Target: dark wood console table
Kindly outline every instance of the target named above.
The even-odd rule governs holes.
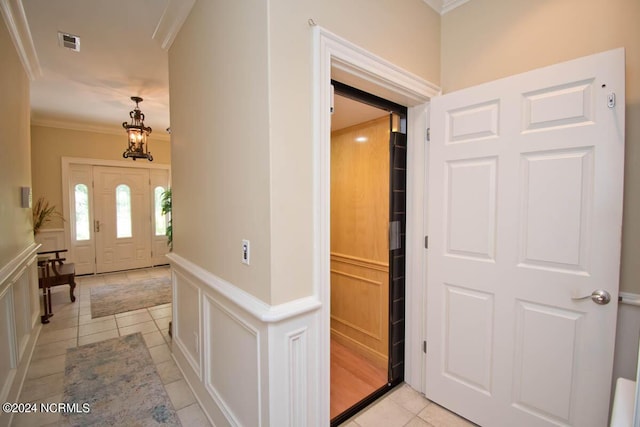
[[[40,252],[37,253],[38,257],[37,263],[38,267],[39,288],[42,289],[44,302],[44,315],[41,316],[41,323],[49,323],[49,318],[53,315],[51,305],[51,286],[70,285],[70,300],[74,303],[76,299],[74,295],[75,283],[75,265],[72,263],[65,263],[65,258],[60,257],[61,253],[67,252],[66,248],[65,250],[59,250]]]

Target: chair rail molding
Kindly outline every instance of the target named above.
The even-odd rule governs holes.
[[[178,266],[187,271],[198,279],[236,304],[261,321],[267,323],[272,323],[280,321],[316,310],[320,307],[320,303],[315,296],[306,297],[278,305],[272,306],[191,262],[182,257],[174,252],[166,255],[172,264]]]
[[[32,260],[41,245],[35,242],[29,246],[8,263],[0,269],[0,293],[4,292],[5,285],[8,281],[14,274],[18,269],[23,268],[27,264],[29,260]]]

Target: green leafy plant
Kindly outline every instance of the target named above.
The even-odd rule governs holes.
[[[171,187],[162,193],[161,204],[162,215],[169,215],[169,218],[166,230],[167,242],[170,250],[174,249],[173,248],[172,237],[172,220],[171,216],[172,208],[172,192]]]
[[[50,205],[48,201],[44,197],[40,197],[36,202],[32,210],[33,222],[33,227],[34,237],[38,233],[43,226],[50,221],[55,218],[60,218],[63,222],[65,220],[61,213],[57,210],[55,205]]]

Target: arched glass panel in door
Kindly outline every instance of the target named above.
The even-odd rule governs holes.
[[[124,184],[116,186],[116,222],[117,238],[132,238],[132,225],[131,192],[130,187]]]

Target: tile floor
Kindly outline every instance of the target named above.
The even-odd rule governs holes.
[[[76,303],[70,303],[67,286],[56,287],[52,291],[52,307],[54,315],[49,324],[43,325],[33,355],[18,402],[56,403],[62,401],[66,349],[137,332],[141,332],[167,392],[183,426],[211,426],[171,357],[170,346],[171,338],[168,334],[168,325],[171,318],[171,304],[164,305],[108,316],[92,319],[90,309],[90,288],[113,283],[131,282],[170,275],[169,268],[158,268],[137,270],[120,273],[78,277],[75,291]],[[44,413],[15,415],[11,425],[17,427],[26,426],[33,427],[49,425],[58,421],[61,415],[53,413]]]
[[[125,281],[131,282],[170,275],[169,268],[162,267],[109,274],[78,277],[75,293],[76,303],[70,303],[67,286],[52,289],[53,316],[48,324],[44,325],[37,342],[20,397],[19,402],[54,403],[61,402],[63,397],[63,386],[66,352],[68,348],[126,335],[137,332],[141,332],[167,392],[182,424],[190,427],[211,426],[171,356],[170,349],[171,338],[168,334],[168,324],[171,317],[171,304],[164,305],[92,319],[90,309],[90,288]],[[343,427],[464,427],[475,425],[430,401],[407,385],[403,384],[343,424]],[[16,415],[11,425],[17,427],[39,427],[57,423],[61,415],[37,413]]]
[[[392,391],[341,425],[341,427],[470,427],[476,425],[430,401],[406,384],[398,386]]]

